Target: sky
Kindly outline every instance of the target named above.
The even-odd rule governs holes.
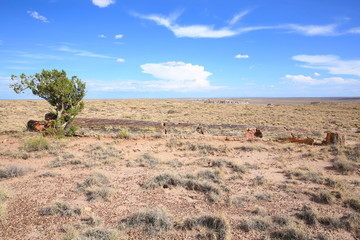
[[[138,98],[199,98],[224,97],[360,97],[360,0],[191,0],[0,0],[0,99],[36,99],[30,91],[17,95],[9,86],[13,81],[10,76],[25,74],[29,76],[42,71],[55,69],[67,71],[68,77],[76,75],[86,83],[87,99]]]

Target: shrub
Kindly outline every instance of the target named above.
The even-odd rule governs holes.
[[[271,223],[268,218],[260,217],[254,217],[250,219],[245,221],[242,225],[241,227],[244,231],[248,232],[252,230],[255,230],[264,231],[270,228],[272,224]]]
[[[159,162],[159,160],[148,153],[146,153],[140,156],[136,159],[136,162],[138,162],[140,167],[147,167],[154,168]]]
[[[308,206],[304,205],[302,211],[302,212],[296,214],[298,218],[299,218],[305,221],[306,224],[311,225],[315,225],[317,222],[317,214],[314,209]]]
[[[171,216],[167,212],[161,208],[154,208],[152,209],[144,209],[139,211],[133,214],[127,218],[121,221],[120,226],[120,231],[124,226],[134,228],[142,228],[142,230],[152,235],[156,235],[161,232],[165,232],[173,228],[173,220]]]
[[[3,178],[12,178],[25,175],[27,173],[26,168],[25,170],[22,166],[16,165],[10,165],[4,168],[5,169],[0,169],[0,179]]]
[[[182,180],[180,176],[172,173],[166,173],[156,176],[142,185],[143,188],[148,189],[154,189],[159,187],[168,188],[171,186],[175,186],[182,185]]]
[[[23,147],[25,151],[30,152],[46,150],[48,150],[50,145],[46,139],[42,136],[39,136],[34,138],[26,140],[23,143]]]
[[[205,227],[206,229],[211,231],[215,237],[215,239],[222,240],[229,239],[231,234],[230,233],[230,227],[228,222],[225,217],[221,216],[205,215],[197,218],[193,217],[186,218],[181,227],[185,230],[191,230],[196,228],[197,227]]]
[[[117,230],[103,228],[97,227],[98,228],[93,228],[89,229],[82,234],[82,236],[85,237],[80,239],[89,240],[118,240],[120,235]]]
[[[63,202],[55,202],[53,204],[40,209],[39,214],[43,216],[59,214],[61,216],[65,217],[69,217],[73,215],[73,214],[80,215],[81,215],[82,211],[80,208],[72,208],[69,203]]]
[[[82,184],[78,184],[78,188],[84,191],[85,191],[89,201],[99,199],[99,198],[105,201],[109,201],[114,192],[112,187],[109,185],[110,183],[109,179],[103,174],[99,173],[94,173],[87,178],[86,178]]]
[[[4,218],[6,210],[6,203],[5,203],[8,198],[10,198],[11,195],[7,190],[0,188],[0,223],[3,218]]]
[[[360,198],[358,197],[351,197],[347,199],[344,202],[345,206],[348,206],[357,211],[360,212]]]
[[[270,237],[271,239],[284,240],[309,240],[311,239],[308,234],[303,229],[294,227],[295,226],[290,226],[275,230],[270,233]]]
[[[333,162],[333,167],[337,170],[343,174],[348,174],[352,173],[357,170],[357,165],[354,163],[348,160],[341,156],[336,157]]]
[[[332,204],[334,200],[333,197],[330,192],[326,191],[321,191],[318,195],[314,195],[314,200],[319,203],[328,204]]]

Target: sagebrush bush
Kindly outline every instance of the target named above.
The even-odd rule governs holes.
[[[50,145],[47,140],[43,136],[39,136],[34,138],[26,140],[23,143],[23,147],[25,151],[30,152],[46,150],[48,150]]]
[[[61,216],[65,217],[69,217],[73,215],[73,214],[80,215],[81,215],[82,211],[81,208],[72,208],[69,203],[63,202],[54,202],[54,203],[48,206],[44,207],[40,209],[39,214],[43,216],[59,214]]]
[[[89,176],[89,177],[85,179],[83,183],[79,184],[78,183],[78,188],[83,191],[85,191],[89,201],[100,199],[105,201],[109,201],[115,190],[111,187],[109,179],[103,174],[101,173],[94,173]]]
[[[3,178],[12,178],[22,176],[26,174],[27,172],[27,170],[23,167],[19,165],[10,165],[4,168],[5,169],[0,169],[0,179]]]
[[[311,225],[315,225],[317,222],[317,217],[318,219],[317,213],[313,208],[308,206],[304,205],[302,210],[301,212],[296,214],[298,218],[299,218],[305,221],[306,224]]]
[[[167,213],[168,212],[161,208],[155,208],[151,209],[143,209],[131,215],[125,219],[121,221],[119,227],[121,231],[125,227],[136,228],[140,228],[151,235],[156,235],[162,232],[166,232],[173,228],[173,220],[172,216]]]
[[[192,230],[198,227],[205,227],[205,228],[213,233],[212,235],[218,240],[224,240],[229,239],[231,235],[230,226],[227,220],[224,216],[209,215],[205,215],[197,218],[195,217],[190,217],[185,219],[181,225],[182,230]]]
[[[350,174],[356,171],[357,169],[357,165],[353,162],[348,160],[343,156],[341,155],[337,157],[333,160],[333,167],[337,170],[343,174]]]

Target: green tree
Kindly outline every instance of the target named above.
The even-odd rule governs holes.
[[[72,76],[70,80],[64,70],[61,71],[55,70],[44,70],[40,73],[33,75],[27,76],[23,73],[20,78],[14,75],[10,78],[17,83],[9,85],[17,94],[22,93],[27,89],[31,90],[33,94],[48,101],[51,105],[55,107],[56,117],[56,127],[62,129],[66,130],[69,125],[75,118],[84,108],[84,103],[82,100],[85,95],[85,91],[86,85],[76,76]]]

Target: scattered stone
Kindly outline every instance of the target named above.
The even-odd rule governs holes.
[[[33,131],[42,131],[45,127],[46,123],[42,121],[40,121],[30,120],[29,122],[28,120],[27,126],[28,130]]]
[[[250,128],[246,129],[247,134],[246,135],[246,139],[255,138],[262,138],[263,136],[262,132],[259,129],[255,128],[248,129]]]

